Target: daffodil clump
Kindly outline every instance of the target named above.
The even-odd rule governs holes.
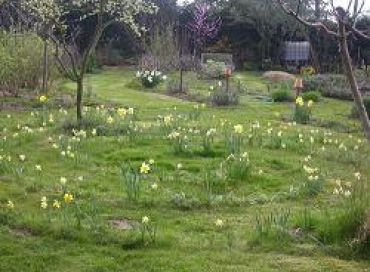
[[[144,245],[148,245],[154,243],[155,243],[156,238],[156,234],[157,230],[155,225],[153,221],[151,220],[149,216],[143,216],[141,220],[141,224],[140,228],[142,237],[142,242]]]
[[[214,137],[215,137],[217,131],[216,128],[211,128],[207,130],[204,133],[202,139],[203,137],[202,145],[203,143],[203,149],[206,154],[212,152],[212,146],[214,141]]]
[[[221,167],[221,171],[223,175],[223,177],[227,180],[235,181],[239,181],[246,180],[251,174],[252,170],[252,166],[249,157],[249,153],[245,152],[241,154],[232,154],[228,156],[224,162],[222,162]]]
[[[155,70],[150,71],[146,70],[147,71],[138,71],[136,75],[137,78],[141,79],[142,85],[147,88],[153,88],[155,87],[167,79],[167,76],[162,74],[162,72]]]
[[[230,130],[226,132],[226,148],[228,153],[231,154],[239,154],[241,153],[244,146],[244,136],[243,136],[245,131],[244,127],[242,124],[238,124],[233,126],[233,128],[230,128]]]
[[[307,103],[300,95],[298,98],[297,96],[295,103],[296,105],[294,115],[294,121],[301,124],[306,124],[310,121],[312,113],[312,109],[314,102],[311,100],[310,99]]]
[[[189,139],[185,132],[173,131],[167,137],[171,142],[175,153],[177,154],[186,153],[190,150],[188,149],[189,145]]]

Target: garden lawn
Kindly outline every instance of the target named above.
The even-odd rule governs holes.
[[[313,119],[309,125],[297,125],[291,120],[294,105],[287,103],[272,103],[259,98],[256,93],[267,96],[266,82],[256,73],[240,73],[236,75],[248,91],[242,95],[238,106],[219,108],[189,102],[165,95],[165,84],[154,90],[146,90],[140,87],[132,69],[110,69],[88,77],[84,130],[72,132],[76,110],[66,102],[75,85],[67,83],[43,105],[36,96],[31,102],[22,98],[3,101],[4,110],[0,112],[0,265],[0,271],[238,271],[370,271],[370,260],[361,254],[369,249],[369,245],[348,247],[348,243],[354,240],[357,229],[351,225],[351,214],[362,216],[357,200],[366,205],[370,172],[370,149],[362,135],[358,120],[348,118],[353,103],[336,100],[323,99],[313,106]],[[196,81],[193,91],[207,95],[209,82]],[[128,178],[139,178],[139,190],[128,189]],[[112,224],[114,220],[127,223],[133,229],[123,230]],[[240,156],[229,157],[232,148],[240,148]],[[151,168],[147,174],[139,173],[143,163]],[[6,109],[9,102],[21,105],[15,110]],[[66,193],[73,195],[73,201],[67,204],[64,197]],[[225,144],[231,139],[241,139],[241,144]],[[169,135],[174,131],[180,134],[179,138],[169,139]],[[138,192],[138,197],[129,200],[128,193]],[[232,178],[230,163],[234,166],[236,178]],[[41,207],[42,197],[46,197],[46,209]],[[212,136],[206,136],[210,129],[217,129]],[[243,125],[240,135],[234,125]],[[311,174],[304,170],[305,166],[314,169]],[[148,217],[149,223],[142,223],[143,217]],[[241,169],[245,169],[246,175],[240,174]],[[62,205],[58,209],[54,201]]]

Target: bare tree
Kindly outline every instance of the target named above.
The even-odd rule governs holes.
[[[345,9],[339,6],[336,8],[332,0],[328,3],[330,7],[330,12],[337,22],[335,28],[328,26],[324,21],[316,20],[312,21],[304,17],[300,12],[300,8],[302,4],[302,0],[298,0],[296,7],[294,8],[288,4],[283,0],[277,0],[277,1],[286,14],[295,18],[299,22],[307,27],[315,28],[319,31],[323,31],[328,35],[333,37],[337,40],[340,50],[344,71],[350,85],[356,107],[359,113],[361,122],[366,138],[370,141],[370,121],[366,110],[361,92],[360,92],[356,78],[354,74],[354,70],[349,52],[348,43],[349,38],[352,36],[362,39],[370,40],[370,36],[355,28],[355,21],[362,12],[365,1],[360,2],[359,0],[350,0],[348,7]]]

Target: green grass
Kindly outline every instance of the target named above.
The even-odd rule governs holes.
[[[189,119],[189,114],[195,112],[195,104],[164,95],[165,84],[155,90],[143,90],[135,81],[135,71],[127,69],[111,69],[89,77],[90,97],[85,100],[88,104],[135,108],[137,120],[136,125],[145,131],[131,138],[125,135],[113,135],[118,128],[131,126],[128,121],[118,121],[118,115],[110,113],[116,121],[113,125],[102,124],[102,129],[112,136],[92,136],[89,128],[87,139],[82,139],[80,144],[69,143],[78,160],[61,156],[61,150],[66,151],[72,133],[61,130],[62,125],[74,119],[74,108],[69,108],[66,116],[55,108],[46,111],[52,112],[55,121],[39,133],[40,119],[29,114],[37,102],[20,99],[13,99],[4,103],[14,102],[24,107],[0,112],[0,135],[8,140],[0,142],[0,156],[11,156],[10,169],[0,165],[0,271],[369,271],[370,261],[362,258],[346,247],[346,241],[326,243],[320,240],[320,232],[325,226],[325,213],[338,214],[343,222],[343,197],[333,195],[334,180],[338,179],[355,184],[354,172],[361,172],[361,182],[368,184],[370,177],[370,151],[366,142],[354,151],[358,139],[363,139],[358,120],[348,118],[352,104],[337,100],[323,99],[313,107],[313,122],[307,126],[291,126],[292,105],[287,103],[272,103],[258,99],[257,94],[267,95],[267,86],[258,73],[238,72],[237,77],[247,88],[239,106],[224,108],[205,107],[198,118]],[[220,165],[227,157],[221,119],[230,121],[230,132],[235,124],[242,124],[245,130],[243,137],[247,140],[249,126],[258,120],[261,126],[260,133],[263,143],[245,144],[252,166],[252,174],[239,182],[220,179]],[[143,180],[141,196],[137,202],[128,202],[120,171],[120,164],[130,162],[137,170],[142,162],[154,159],[154,171]],[[210,152],[203,152],[201,136],[197,135],[190,136],[190,153],[176,154],[166,136],[179,126],[204,131],[210,128],[218,129]],[[128,219],[140,222],[143,216],[149,216],[158,229],[155,244],[142,244],[140,230],[117,230],[108,223],[113,219]],[[290,193],[291,187],[299,188],[307,178],[302,169],[303,163],[318,167],[324,183],[322,191],[315,197]],[[266,218],[271,212],[279,219],[289,209],[290,216],[283,232],[273,228],[261,237],[256,230],[256,217]],[[306,207],[313,212],[313,229],[300,236],[291,235]],[[67,177],[66,191],[73,193],[76,202],[59,210],[51,209],[53,199],[63,201],[63,193],[60,189],[60,177]],[[210,82],[195,80],[192,75],[186,75],[187,80],[193,79],[192,91],[206,95]],[[162,126],[156,127],[158,116],[172,115],[177,123],[167,130]],[[204,183],[206,171],[213,172],[214,183],[210,200]],[[40,200],[47,195],[50,212],[40,209]],[[63,93],[73,93],[74,84],[68,82],[62,87]],[[80,208],[81,226],[76,223],[75,204]],[[323,138],[332,139],[333,144],[325,144],[327,150],[321,151]],[[220,229],[215,226],[216,219],[222,219],[226,225]],[[33,134],[23,132],[17,127],[32,127]],[[14,211],[5,207],[8,200],[15,202]],[[186,199],[174,201],[175,195],[183,193]],[[298,133],[304,134],[305,144],[299,143]],[[43,167],[40,174],[34,169],[37,163]],[[269,138],[267,131],[269,127],[273,128],[273,137]],[[20,154],[27,155],[24,163],[17,158]],[[348,151],[339,150],[340,143],[344,143]],[[281,140],[287,144],[286,150],[277,143]],[[153,183],[159,184],[158,190],[150,189]],[[19,175],[13,172],[21,167],[24,171]],[[50,103],[62,94],[54,93]],[[175,169],[179,162],[184,166],[180,171]],[[303,162],[310,153],[312,162]],[[309,141],[311,135],[316,139],[312,146]],[[283,132],[282,139],[276,136],[279,131]],[[58,144],[59,149],[52,148],[52,143]],[[336,227],[329,235],[336,235]],[[141,128],[145,125],[154,125],[149,128]],[[333,134],[324,136],[330,130]]]

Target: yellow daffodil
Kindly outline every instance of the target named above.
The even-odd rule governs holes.
[[[14,201],[13,203],[10,199],[9,201],[8,199],[7,208],[12,210],[13,208],[14,210],[14,206],[15,208]]]
[[[224,224],[223,220],[219,219],[218,218],[215,222],[215,224],[218,228],[222,228],[224,225]]]
[[[61,204],[58,200],[54,200],[53,204],[53,208],[58,209],[60,209],[61,205]]]
[[[63,198],[64,198],[64,202],[68,204],[72,203],[74,199],[73,195],[69,193],[66,193]]]
[[[47,96],[43,95],[39,97],[39,101],[42,103],[48,102],[46,101],[48,100]]]
[[[112,116],[109,116],[106,121],[108,124],[113,124],[114,122],[114,120]]]
[[[41,207],[42,209],[46,209],[48,206],[47,200],[46,196],[43,196],[41,199]]]
[[[300,106],[304,106],[304,101],[302,97],[300,96],[298,96],[296,100],[296,104]]]
[[[242,125],[240,124],[236,125],[234,127],[234,132],[238,134],[242,134],[244,130]]]
[[[144,174],[148,174],[150,171],[151,170],[150,165],[145,162],[143,162],[140,168],[140,173]]]
[[[148,224],[150,220],[148,216],[144,216],[142,219],[142,224]]]
[[[117,111],[118,115],[122,117],[125,117],[127,114],[127,110],[123,108],[119,108]]]

